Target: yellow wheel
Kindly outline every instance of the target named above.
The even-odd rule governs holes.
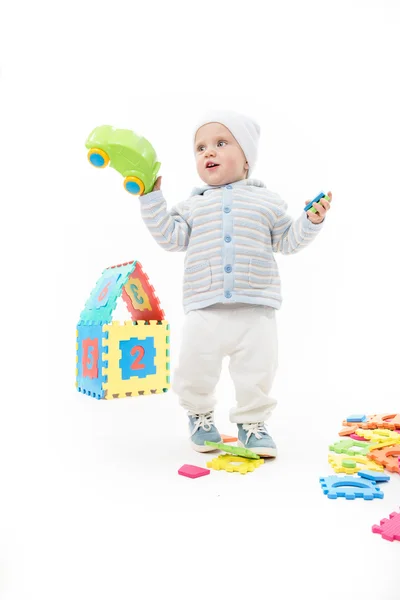
[[[108,155],[105,151],[97,148],[92,148],[88,153],[88,159],[91,164],[97,168],[105,168],[109,163],[110,159]]]
[[[145,187],[145,186],[142,180],[137,177],[133,176],[129,176],[125,178],[124,183],[125,190],[134,195],[142,195],[144,191]]]

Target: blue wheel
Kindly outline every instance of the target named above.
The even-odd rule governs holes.
[[[88,154],[88,160],[94,167],[99,168],[104,168],[108,165],[110,160],[108,154],[102,150],[96,148],[92,148]]]
[[[145,187],[143,181],[137,177],[133,176],[129,176],[125,178],[124,183],[125,190],[132,194],[137,195],[141,195],[144,191]]]

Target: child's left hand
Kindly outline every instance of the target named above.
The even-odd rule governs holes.
[[[314,203],[313,206],[316,209],[317,213],[314,213],[309,210],[307,212],[307,216],[310,221],[315,224],[321,223],[324,219],[328,210],[331,208],[330,204],[332,200],[332,193],[328,191],[328,195],[331,201],[324,200],[326,199],[321,199],[318,203]],[[309,203],[309,201],[305,201],[305,205]]]

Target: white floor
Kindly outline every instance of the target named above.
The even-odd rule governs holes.
[[[193,480],[177,475],[177,470],[185,463],[205,466],[207,458],[191,450],[186,437],[186,420],[172,393],[160,396],[99,402],[75,392],[51,398],[45,414],[32,407],[21,416],[20,438],[8,437],[7,461],[3,463],[1,505],[3,520],[0,545],[1,598],[5,600],[27,599],[88,600],[147,598],[261,597],[323,599],[352,598],[398,600],[400,579],[400,542],[389,543],[371,532],[371,526],[400,507],[400,476],[396,474],[383,486],[384,500],[328,500],[321,491],[318,477],[334,474],[327,462],[328,444],[336,439],[344,409],[325,398],[325,425],[318,421],[324,417],[312,413],[304,418],[293,408],[300,400],[286,391],[269,427],[279,447],[279,457],[246,476],[213,471],[208,476]],[[231,390],[224,376],[219,387],[221,399],[216,415],[222,433],[236,433],[226,418]],[[301,401],[316,406],[319,398],[309,396]]]

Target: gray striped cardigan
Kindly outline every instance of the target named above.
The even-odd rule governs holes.
[[[140,197],[142,217],[151,234],[161,247],[169,251],[186,251],[183,287],[183,304],[185,313],[217,303],[233,304],[242,303],[267,305],[279,309],[282,303],[280,278],[273,252],[288,254],[298,252],[313,240],[323,225],[311,223],[304,210],[298,219],[294,220],[286,214],[287,205],[276,193],[269,191],[262,182],[252,179],[246,179],[222,186],[206,186],[194,189],[191,196],[168,211],[166,202],[160,189]]]

